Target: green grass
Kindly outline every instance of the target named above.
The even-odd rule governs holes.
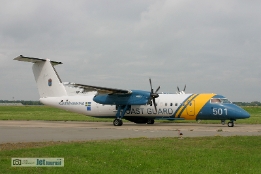
[[[156,138],[152,139],[142,138],[115,140],[64,143],[56,145],[48,145],[45,147],[33,147],[28,148],[24,147],[16,150],[0,150],[0,173],[114,173],[188,173],[198,173],[202,174],[217,173],[236,173],[240,174],[251,173],[260,173],[261,169],[260,163],[261,159],[261,138],[257,136],[250,136],[220,137],[215,137],[187,138],[184,139],[172,138]],[[41,167],[37,168],[33,167],[19,168],[11,167],[11,157],[63,157],[65,160],[65,166],[62,168],[45,168]]]
[[[111,121],[114,119],[101,119],[87,116],[71,112],[64,110],[59,109],[46,106],[0,106],[0,120],[36,120],[57,121]]]
[[[59,109],[46,106],[0,106],[0,120],[36,120],[57,121],[91,121],[95,122],[106,121],[112,122],[114,118],[108,119],[104,119],[91,117]],[[241,119],[236,121],[236,123],[258,124],[261,124],[261,107],[256,106],[258,107],[244,107],[244,109],[250,113],[251,117],[248,119]],[[203,120],[199,123],[216,123],[220,124],[219,120],[214,121],[210,120]],[[192,121],[188,120],[189,121],[176,121],[174,122],[183,123],[194,123],[197,121],[193,120]],[[171,121],[163,121],[156,121],[159,122],[171,123]]]
[[[259,124],[261,124],[261,108],[260,106],[252,107],[248,106],[250,107],[244,107],[245,110],[250,113],[250,118],[245,120],[246,123]]]
[[[198,173],[203,174],[214,173],[260,173],[261,169],[260,163],[261,159],[261,136],[245,136],[223,137],[216,136],[214,137],[186,138],[185,139],[171,138],[156,138],[152,139],[144,138],[140,138],[117,140],[109,140],[99,141],[56,143],[52,142],[13,144],[0,144],[0,173]],[[112,121],[112,119],[98,119],[58,109],[45,106],[0,106],[0,120],[57,120],[64,121],[68,120],[77,121]],[[65,160],[65,167],[61,168],[47,168],[37,167],[17,168],[11,167],[11,157],[63,157]],[[251,115],[250,119],[238,120],[237,123],[261,124],[261,107],[244,107]],[[201,123],[220,123],[220,121],[201,121]]]

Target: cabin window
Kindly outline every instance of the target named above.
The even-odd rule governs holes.
[[[170,106],[173,106],[172,102],[171,104],[170,102]]]
[[[175,106],[178,106],[178,103],[175,103]]]
[[[165,103],[165,106],[167,106],[167,103]]]

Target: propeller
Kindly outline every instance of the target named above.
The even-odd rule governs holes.
[[[151,99],[153,102],[153,104],[155,108],[155,109],[157,113],[156,101],[155,103],[155,98],[158,98],[159,96],[160,95],[156,92],[158,92],[160,88],[160,85],[155,92],[153,91],[151,79],[149,79],[151,89],[150,98],[149,97],[148,103],[151,103]]]
[[[177,85],[178,92],[176,93],[181,94],[185,94],[186,85],[185,84],[183,91],[180,91],[179,87]]]

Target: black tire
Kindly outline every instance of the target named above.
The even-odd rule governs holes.
[[[235,122],[232,121],[228,122],[228,127],[234,127],[234,123]]]
[[[118,126],[122,126],[123,125],[123,121],[122,120],[118,120],[120,121],[120,125]]]
[[[123,124],[122,120],[118,119],[116,119],[113,121],[113,125],[116,126],[121,126]]]
[[[154,119],[148,119],[147,124],[154,124],[155,120],[154,122]]]

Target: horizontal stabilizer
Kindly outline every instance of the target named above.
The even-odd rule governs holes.
[[[61,62],[51,61],[48,59],[43,59],[30,57],[26,57],[22,55],[19,56],[13,59],[15,60],[27,62],[30,62],[35,63],[44,61],[49,60],[52,64],[53,65],[58,65],[63,63]]]

